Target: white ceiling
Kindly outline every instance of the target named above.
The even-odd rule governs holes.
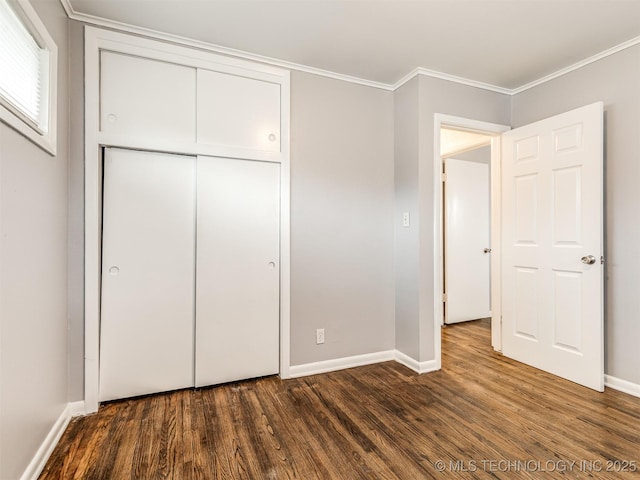
[[[216,0],[68,0],[75,12],[100,17],[341,74],[392,85],[417,67],[424,68],[509,89],[516,88],[640,36],[640,0]]]

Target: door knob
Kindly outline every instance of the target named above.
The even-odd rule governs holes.
[[[596,260],[595,256],[592,255],[582,256],[581,261],[583,263],[589,265],[595,264]]]
[[[486,254],[487,253],[491,253],[491,248],[484,248],[483,252]]]

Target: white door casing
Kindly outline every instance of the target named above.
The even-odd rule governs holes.
[[[100,349],[100,401],[103,401],[193,386],[194,257],[195,253],[195,157],[113,149],[105,149],[103,236],[102,298]]]
[[[196,387],[279,373],[279,349],[280,205],[280,164],[273,163],[199,156],[197,166],[197,226],[196,327],[196,360],[195,383]]]
[[[490,299],[490,255],[483,250],[490,247],[490,213],[489,164],[447,158],[445,162],[446,180],[445,187],[445,218],[444,222],[445,242],[445,291],[447,296],[445,310],[445,323],[449,324],[491,316]]]
[[[603,297],[603,265],[600,260],[603,253],[603,104],[597,103],[506,132],[502,138],[502,284],[503,353],[509,357],[599,391],[604,389]],[[582,262],[590,256],[596,261],[590,265]]]

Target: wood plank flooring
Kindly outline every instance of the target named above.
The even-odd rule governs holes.
[[[610,389],[597,393],[500,356],[491,350],[489,324],[485,320],[450,326],[443,330],[443,370],[419,376],[395,361],[286,381],[271,377],[197,390],[188,390],[104,404],[97,414],[72,420],[39,479],[93,479],[97,480],[152,479],[304,479],[385,479],[476,478],[640,478],[640,399]]]

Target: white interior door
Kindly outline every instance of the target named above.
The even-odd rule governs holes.
[[[197,171],[197,227],[196,348],[195,385],[201,386],[279,373],[279,241],[280,165],[275,163],[198,156]]]
[[[446,181],[445,190],[445,290],[446,294],[445,323],[454,323],[483,318],[490,317],[490,254],[484,250],[490,247],[490,213],[489,168],[488,164],[450,158],[445,160]]]
[[[599,391],[604,389],[603,332],[603,266],[600,261],[603,251],[603,103],[597,103],[513,130],[502,135],[502,281],[503,353],[510,357]]]
[[[195,224],[195,158],[175,155],[111,149],[105,151],[104,176],[103,249],[100,354],[100,401],[109,400],[193,386],[193,343]]]

